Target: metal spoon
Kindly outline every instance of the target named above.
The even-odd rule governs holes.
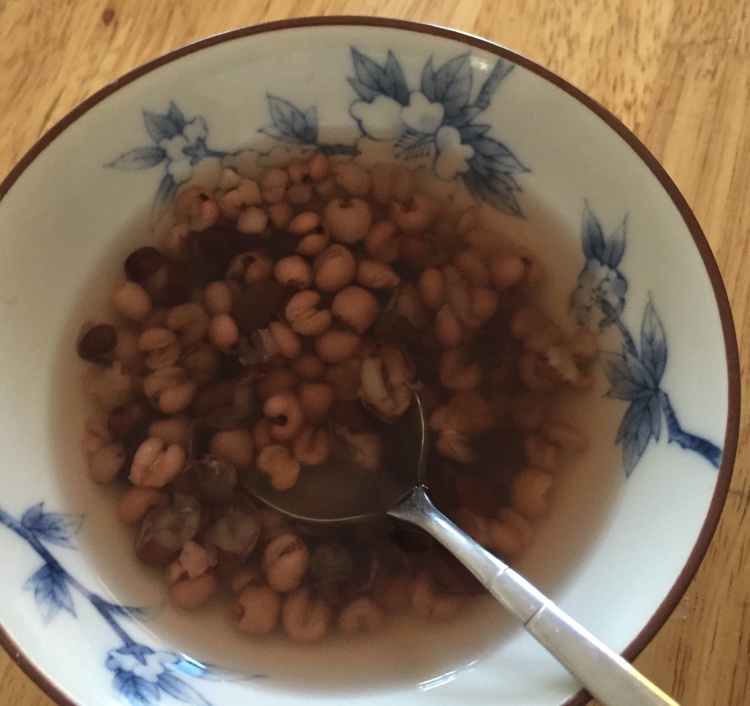
[[[292,491],[272,491],[266,479],[256,476],[246,478],[242,485],[259,500],[294,520],[328,526],[374,519],[385,514],[421,528],[447,548],[522,625],[539,642],[574,676],[579,679],[588,692],[606,706],[679,706],[676,702],[643,676],[627,661],[605,645],[553,603],[520,575],[458,528],[430,502],[424,482],[427,465],[428,432],[421,400],[415,392],[414,402],[393,429],[392,446],[402,451],[390,461],[417,471],[389,474],[363,471],[350,463],[332,463],[306,470]]]

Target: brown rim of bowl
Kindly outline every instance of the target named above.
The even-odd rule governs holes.
[[[655,176],[676,207],[692,236],[710,280],[719,312],[727,357],[728,391],[727,425],[721,463],[713,496],[705,521],[689,557],[671,589],[645,626],[622,652],[624,658],[632,662],[663,625],[684,594],[702,562],[717,526],[728,493],[738,442],[740,406],[740,370],[736,334],[728,296],[716,261],[701,227],[678,188],[654,156],[623,123],[599,103],[556,74],[510,49],[468,33],[443,27],[397,19],[363,16],[332,16],[328,17],[304,17],[271,22],[230,30],[175,49],[132,70],[96,92],[76,107],[45,133],[23,157],[0,184],[0,200],[32,162],[72,123],[111,94],[157,68],[189,54],[229,41],[263,33],[310,26],[365,26],[412,31],[455,40],[499,56],[525,68],[563,90],[599,117],[630,146]],[[0,625],[0,643],[20,668],[49,696],[62,706],[78,706],[25,655],[4,628]],[[563,706],[583,706],[591,697],[582,689],[565,702]]]

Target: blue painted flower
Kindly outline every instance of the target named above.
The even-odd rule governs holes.
[[[493,65],[473,63],[469,52],[455,56],[436,66],[431,57],[424,63],[417,87],[409,88],[400,62],[392,51],[388,51],[385,62],[381,64],[352,47],[351,56],[355,75],[347,79],[357,96],[348,109],[360,132],[351,144],[321,142],[316,105],[302,109],[289,100],[268,93],[267,100],[271,122],[257,130],[273,141],[269,147],[222,152],[210,149],[207,144],[209,130],[206,121],[200,115],[189,120],[172,101],[165,113],[143,112],[143,121],[153,144],[125,151],[106,166],[124,170],[147,170],[162,164],[164,172],[156,193],[155,204],[159,210],[174,197],[179,187],[190,180],[198,163],[209,157],[222,158],[224,167],[249,166],[243,173],[287,163],[291,158],[306,158],[314,151],[356,158],[366,164],[389,159],[406,162],[412,168],[426,169],[443,182],[461,182],[475,198],[504,213],[519,217],[524,216],[517,197],[522,190],[515,176],[528,171],[507,146],[489,135],[492,126],[477,120],[489,108],[494,92],[515,66],[500,58]],[[483,79],[476,91],[474,83],[477,74]]]
[[[362,136],[356,143],[360,157],[365,163],[383,160],[387,154],[394,160],[407,162],[411,168],[426,167],[439,179],[449,182],[461,177],[471,193],[501,211],[519,216],[521,211],[514,193],[521,191],[512,174],[527,171],[506,146],[486,135],[491,127],[474,121],[488,107],[493,93],[501,81],[514,67],[502,61],[498,61],[483,83],[473,102],[471,56],[467,53],[454,57],[435,69],[431,58],[422,69],[419,90],[409,90],[401,65],[390,51],[383,66],[356,50],[351,49],[355,75],[348,81],[359,97],[350,105],[350,113],[359,126]]]
[[[610,325],[620,316],[624,309],[627,289],[627,282],[619,271],[593,257],[587,261],[578,278],[577,285],[570,296],[570,306],[578,324],[594,330],[602,331]]]
[[[164,151],[166,158],[166,166],[167,172],[178,185],[186,182],[192,177],[193,167],[202,157],[208,132],[206,121],[201,117],[197,117],[190,121],[185,123],[180,133],[162,138],[157,142],[157,146]]]
[[[357,122],[364,136],[357,141],[357,146],[365,162],[383,159],[384,148],[395,158],[410,162],[410,167],[431,165],[435,175],[444,180],[452,180],[459,174],[469,171],[468,160],[475,154],[471,145],[463,144],[461,134],[457,128],[444,124],[445,108],[440,102],[429,100],[421,91],[411,91],[407,105],[385,95],[379,95],[373,101],[358,100],[351,105],[350,112]]]
[[[475,153],[474,148],[469,144],[462,142],[461,132],[456,128],[451,126],[443,126],[435,134],[436,155],[433,167],[433,171],[438,178],[445,180],[453,180],[457,175],[467,173],[471,168],[471,160]]]
[[[160,675],[164,673],[167,665],[177,663],[180,659],[175,653],[167,651],[157,651],[147,646],[139,644],[135,644],[108,651],[105,666],[116,674],[128,674],[152,683],[156,683]]]
[[[133,706],[151,706],[160,702],[162,694],[167,694],[180,701],[198,706],[210,706],[209,702],[183,680],[173,674],[173,669],[181,663],[181,657],[173,652],[155,650],[145,645],[132,643],[107,653],[106,667],[114,673],[114,685],[117,692],[125,701]]]
[[[162,164],[165,172],[159,185],[156,196],[157,203],[166,203],[172,199],[180,186],[192,179],[194,167],[206,157],[224,157],[227,153],[214,151],[207,146],[208,128],[206,121],[198,115],[189,121],[175,103],[171,102],[167,111],[163,114],[143,111],[144,125],[154,144],[126,151],[106,166],[112,168],[131,171],[149,169]]]
[[[577,285],[570,296],[569,306],[578,324],[596,331],[602,331],[617,321],[624,310],[628,285],[622,273],[617,269],[625,250],[626,228],[626,219],[609,238],[605,237],[600,225],[587,206],[585,210],[581,236],[583,252],[587,259],[577,281]]]

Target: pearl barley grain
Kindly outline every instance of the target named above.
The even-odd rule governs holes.
[[[270,587],[250,585],[243,590],[237,601],[238,627],[240,631],[255,634],[265,634],[273,630],[278,622],[281,606],[281,596]]]
[[[208,329],[208,335],[210,340],[218,350],[226,352],[232,348],[239,340],[239,329],[235,320],[229,313],[219,313],[212,317],[209,322]]]
[[[331,303],[331,314],[354,329],[357,333],[361,334],[373,324],[378,314],[380,307],[378,300],[367,290],[362,287],[353,285],[346,287],[338,292]]]
[[[290,532],[278,536],[269,543],[263,554],[262,565],[269,585],[275,590],[281,593],[286,593],[294,590],[299,587],[309,565],[309,552],[307,547],[300,537]]]
[[[152,304],[150,296],[146,290],[136,282],[128,281],[124,281],[115,288],[112,295],[112,303],[113,307],[118,314],[131,321],[138,322],[144,320],[150,312]]]
[[[235,468],[242,469],[250,467],[254,453],[254,446],[252,434],[248,429],[228,429],[217,432],[212,438],[210,444],[210,453],[227,459]]]
[[[369,204],[361,198],[352,198],[347,200],[343,199],[334,199],[325,206],[324,219],[330,229],[333,238],[343,243],[350,244],[357,242],[365,238],[372,224],[372,214]]]
[[[287,634],[293,639],[300,642],[311,642],[322,638],[327,631],[332,617],[331,611],[322,598],[314,595],[309,587],[300,587],[286,597],[282,609],[282,624]]]

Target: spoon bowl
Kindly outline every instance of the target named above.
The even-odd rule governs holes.
[[[415,486],[425,481],[429,445],[424,409],[419,394],[415,391],[410,406],[398,420],[391,425],[384,425],[385,457],[380,469],[373,471],[364,469],[340,453],[333,453],[324,464],[305,467],[295,485],[290,490],[277,490],[271,484],[269,477],[256,469],[248,470],[240,480],[241,487],[256,500],[296,522],[330,526],[371,521],[382,517]]]

